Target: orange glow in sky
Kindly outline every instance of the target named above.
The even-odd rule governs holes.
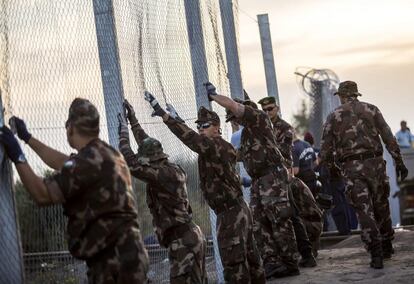
[[[300,105],[301,99],[306,98],[298,88],[294,74],[295,68],[301,66],[308,66],[314,68],[327,68],[335,71],[341,81],[350,80],[356,81],[363,96],[361,100],[375,104],[380,108],[393,131],[398,131],[400,119],[408,120],[408,125],[414,127],[414,82],[413,78],[414,70],[414,1],[406,0],[384,1],[367,0],[363,1],[353,0],[297,0],[293,1],[275,0],[239,0],[239,29],[240,51],[244,87],[255,100],[267,95],[263,63],[257,22],[254,21],[257,14],[265,13],[269,14],[279,91],[283,117],[290,122],[292,115]]]

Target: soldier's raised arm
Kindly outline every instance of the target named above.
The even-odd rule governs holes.
[[[131,104],[125,99],[123,105],[125,113],[126,116],[130,123],[132,132],[133,132],[134,137],[138,145],[142,145],[143,140],[149,137],[139,123],[136,117],[135,111],[134,110]]]
[[[69,158],[69,156],[63,153],[48,146],[42,142],[33,137],[31,133],[30,134],[28,130],[25,121],[13,115],[9,123],[15,127],[18,137],[30,146],[30,148],[36,152],[36,153],[47,165],[55,170],[60,170],[64,164]]]
[[[210,139],[199,134],[185,124],[184,122],[178,115],[174,108],[170,104],[168,107],[169,113],[165,112],[161,107],[155,97],[146,91],[145,95],[145,99],[150,103],[154,110],[153,116],[161,116],[164,122],[174,135],[178,138],[188,147],[193,151],[199,154],[204,155],[209,153],[215,146]]]
[[[147,161],[145,157],[140,157],[135,154],[132,150],[130,146],[129,134],[127,125],[124,119],[121,114],[118,114],[118,119],[119,125],[118,129],[119,139],[119,149],[127,163],[129,169],[132,175],[146,181],[150,181],[157,180],[159,176],[159,170],[154,168],[150,167],[149,161]],[[143,137],[145,134],[145,138],[136,141],[139,145],[139,149],[138,153],[144,149],[142,148],[148,147],[148,144],[159,142],[156,140],[146,135],[142,128],[139,126],[141,133],[138,132],[139,137]],[[137,125],[139,125],[137,121]]]

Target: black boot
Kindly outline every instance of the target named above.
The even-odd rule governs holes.
[[[386,259],[390,259],[392,255],[393,253],[394,255],[394,251],[391,240],[385,240],[387,241],[382,241],[383,258]]]
[[[271,262],[269,262],[264,265],[265,275],[266,279],[270,279],[271,278],[276,274],[278,270],[280,270],[281,263]]]
[[[370,266],[375,269],[382,269],[383,267],[383,257],[382,246],[380,245],[378,246],[372,247],[370,250],[371,255],[371,259]]]
[[[309,255],[311,256],[304,257],[303,255],[299,262],[299,266],[302,267],[313,267],[317,266],[316,260],[312,254]]]
[[[273,275],[274,278],[279,278],[298,275],[300,274],[298,267],[294,265],[295,266],[288,266],[284,264],[282,264],[275,272]]]

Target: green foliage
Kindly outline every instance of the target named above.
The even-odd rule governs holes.
[[[293,121],[293,126],[298,134],[299,135],[304,135],[305,132],[309,130],[310,111],[308,106],[304,98],[301,102],[301,106],[298,112],[294,113],[292,121]]]
[[[17,181],[14,186],[15,190],[15,196],[23,250],[25,253],[36,252],[43,252],[66,249],[65,246],[65,229],[66,219],[63,215],[63,208],[59,205],[41,208],[36,205],[23,185],[20,181]],[[53,173],[47,170],[44,175],[49,176]]]

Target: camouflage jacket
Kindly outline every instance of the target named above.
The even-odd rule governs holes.
[[[62,202],[65,214],[68,218],[67,232],[69,249],[72,255],[80,259],[87,259],[92,257],[102,250],[110,246],[121,237],[126,230],[132,226],[138,228],[137,209],[131,185],[131,178],[127,164],[121,154],[113,148],[99,139],[94,139],[76,154],[71,156],[60,171],[44,180],[51,200]]]
[[[355,154],[369,153],[382,154],[383,150],[380,137],[388,150],[397,163],[402,162],[399,146],[388,125],[385,121],[380,111],[376,106],[354,99],[350,99],[347,103],[343,104],[337,108],[327,118],[323,131],[323,135],[321,143],[321,150],[320,154],[322,161],[330,166],[334,161],[334,153],[336,160],[340,161]]]
[[[137,178],[147,183],[147,204],[153,217],[153,224],[161,245],[165,236],[165,231],[171,228],[184,223],[189,223],[192,219],[192,210],[188,200],[187,187],[187,176],[184,170],[178,165],[170,162],[166,159],[159,161],[150,162],[135,155],[131,149],[128,136],[120,136],[120,151],[124,156],[132,175]],[[138,145],[141,145],[143,140],[148,136],[138,123],[131,126],[133,133]]]
[[[254,109],[249,106],[245,106],[245,111],[241,123],[244,127],[242,132],[240,150],[240,155],[247,172],[253,178],[258,178],[266,173],[274,167],[280,165],[284,160],[280,151],[279,150],[272,124],[268,115],[262,111]]]
[[[221,137],[210,138],[200,135],[190,128],[185,123],[181,123],[170,117],[165,123],[174,134],[186,145],[193,151],[199,154],[198,159],[198,165],[200,180],[200,187],[207,202],[213,210],[220,210],[227,204],[237,198],[242,197],[241,183],[236,168],[236,151],[231,144],[226,141]]]
[[[292,155],[293,133],[293,129],[291,125],[281,118],[277,116],[272,122],[275,134],[276,142],[278,143],[279,149],[285,160],[285,166],[290,167],[292,166]]]

